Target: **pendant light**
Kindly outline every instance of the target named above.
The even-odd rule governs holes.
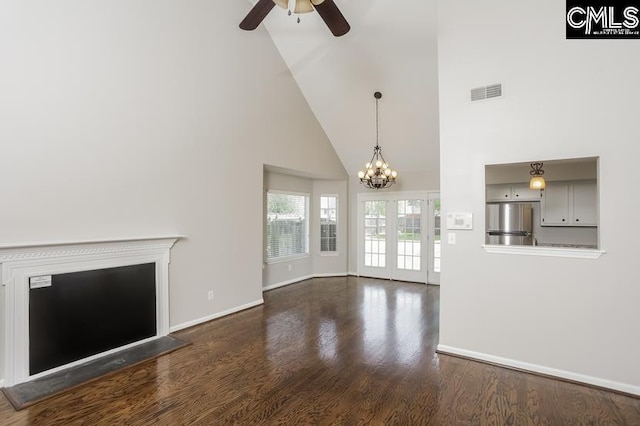
[[[372,189],[379,189],[388,188],[396,182],[397,176],[397,172],[389,168],[388,164],[382,155],[382,151],[379,145],[379,116],[378,101],[382,96],[381,92],[375,92],[374,96],[376,100],[376,144],[374,148],[374,153],[371,161],[367,162],[364,170],[359,171],[358,174],[360,181],[365,187]]]
[[[530,164],[532,170],[528,173],[532,176],[530,180],[529,187],[534,190],[536,189],[543,190],[546,188],[546,182],[543,176],[544,172],[542,169],[543,163],[541,162],[535,162]]]

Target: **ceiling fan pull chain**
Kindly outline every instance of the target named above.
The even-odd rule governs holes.
[[[292,13],[291,10],[288,10],[288,16],[291,16]]]
[[[301,21],[299,16],[297,19],[297,23],[300,23]]]

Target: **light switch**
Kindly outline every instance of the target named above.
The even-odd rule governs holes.
[[[450,233],[452,232],[448,233],[448,244],[453,245],[457,244],[456,243],[456,233]]]

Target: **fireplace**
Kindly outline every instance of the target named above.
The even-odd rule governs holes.
[[[100,353],[155,336],[157,332],[156,315],[155,263],[142,264],[45,276],[44,285],[40,276],[35,285],[30,283],[29,298],[29,364],[30,376]]]
[[[169,329],[168,270],[170,249],[179,237],[158,237],[137,239],[13,245],[0,245],[0,266],[4,296],[4,386],[10,386],[43,376],[167,334]]]

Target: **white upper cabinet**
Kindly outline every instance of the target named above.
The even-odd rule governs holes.
[[[487,201],[506,201],[510,200],[511,196],[511,186],[502,184],[495,184],[491,185],[486,185],[486,197]]]
[[[539,190],[533,190],[529,189],[528,183],[518,183],[516,184],[490,184],[486,186],[486,200],[490,202],[503,201],[539,201],[541,198],[541,194]]]
[[[548,182],[542,198],[541,211],[541,226],[597,226],[597,189],[596,180],[581,180],[577,181],[555,182],[557,181]]]
[[[568,226],[570,223],[569,192],[569,184],[562,182],[547,182],[542,199],[542,205],[541,226]]]
[[[541,190],[534,190],[530,189],[528,183],[522,183],[520,184],[515,184],[511,185],[512,189],[512,199],[516,201],[540,201],[542,196]]]
[[[589,226],[597,226],[597,189],[596,180],[591,181],[578,181],[573,183],[573,217],[574,225]]]

